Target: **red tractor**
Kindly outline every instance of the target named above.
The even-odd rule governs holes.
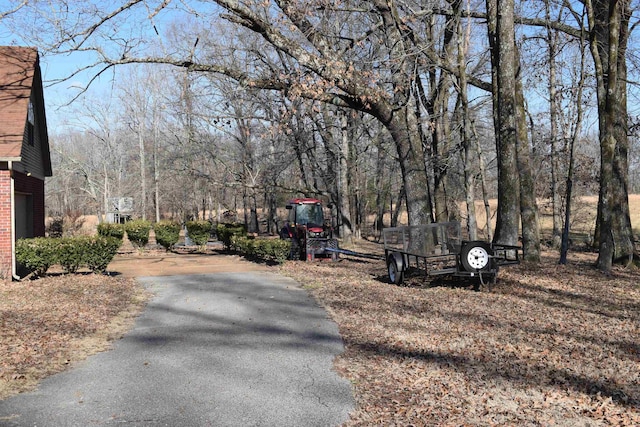
[[[296,260],[306,259],[307,260],[312,260],[319,256],[327,257],[328,256],[335,260],[337,256],[336,252],[331,251],[331,249],[338,249],[338,244],[337,240],[333,238],[332,228],[325,223],[322,201],[311,198],[299,198],[290,200],[286,206],[288,213],[288,218],[280,232],[281,239],[290,239],[291,243],[291,249],[290,258]]]

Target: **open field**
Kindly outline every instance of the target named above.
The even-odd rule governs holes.
[[[597,211],[598,196],[584,196],[574,201],[570,223],[570,229],[571,233],[592,235],[594,231]],[[552,209],[550,200],[538,200],[540,227],[543,235],[551,235],[553,227]],[[635,234],[640,236],[640,194],[629,195],[629,203],[631,223]],[[486,218],[484,206],[482,202],[476,201],[476,213],[479,230],[483,230],[486,225]],[[492,215],[492,227],[495,227],[495,217],[497,200],[491,199],[490,204]],[[464,206],[460,206],[464,212]]]

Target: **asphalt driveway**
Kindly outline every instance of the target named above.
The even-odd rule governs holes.
[[[335,325],[309,295],[292,280],[269,272],[253,272],[151,277],[138,279],[155,294],[133,329],[110,350],[91,357],[73,369],[46,379],[37,390],[0,401],[0,426],[97,426],[116,425],[139,426],[334,426],[346,421],[354,405],[349,383],[332,370],[332,359],[344,349]]]

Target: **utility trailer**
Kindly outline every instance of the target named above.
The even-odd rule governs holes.
[[[403,226],[383,229],[383,234],[385,257],[390,282],[399,285],[403,283],[405,274],[409,269],[418,269],[424,271],[426,276],[441,276],[448,275],[466,278],[477,279],[476,288],[481,283],[495,283],[500,266],[519,264],[521,247],[517,246],[497,244],[483,241],[473,241],[463,240],[460,222],[453,221],[414,226]]]

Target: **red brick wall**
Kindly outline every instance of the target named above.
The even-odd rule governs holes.
[[[7,279],[11,278],[12,264],[11,248],[12,250],[11,197],[10,191],[11,185],[11,178],[9,170],[0,170],[0,279]],[[14,191],[32,194],[33,206],[33,224],[34,236],[45,236],[45,230],[44,187],[44,181],[14,171]]]
[[[45,236],[45,210],[44,203],[45,199],[44,188],[44,181],[18,172],[14,172],[14,191],[25,193],[32,194],[33,208],[33,225],[34,237]]]
[[[0,279],[11,277],[12,260],[11,251],[12,246],[11,239],[11,197],[10,193],[11,179],[9,170],[0,170]]]

